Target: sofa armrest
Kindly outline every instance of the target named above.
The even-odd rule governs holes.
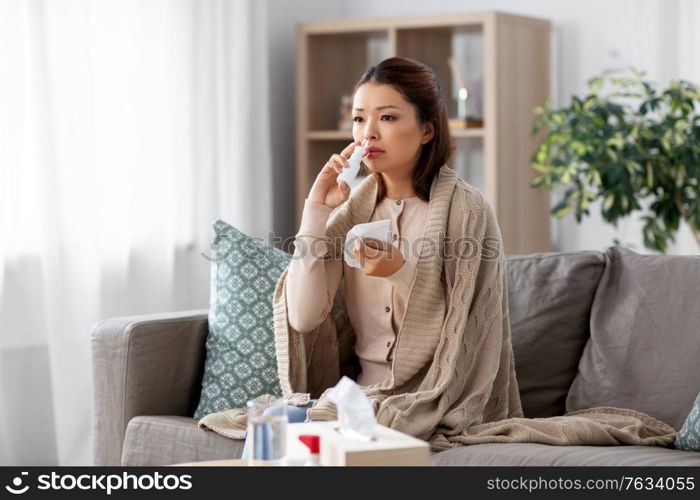
[[[140,415],[169,415],[192,416],[198,403],[206,354],[205,346],[208,329],[208,309],[190,311],[134,316],[109,319],[99,322],[93,327],[91,343],[93,378],[93,454],[94,466],[119,466],[126,427],[132,417]]]

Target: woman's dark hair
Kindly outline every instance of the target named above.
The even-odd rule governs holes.
[[[391,57],[367,69],[355,86],[354,94],[361,85],[370,82],[390,85],[404,96],[406,100],[415,107],[417,120],[422,124],[432,123],[434,128],[434,137],[422,147],[419,159],[413,174],[413,187],[417,196],[425,201],[429,201],[430,189],[433,179],[443,165],[450,163],[454,152],[454,147],[449,129],[446,106],[435,73],[426,65],[413,59],[402,57]],[[378,186],[377,202],[382,200],[387,193],[381,174],[374,172]]]

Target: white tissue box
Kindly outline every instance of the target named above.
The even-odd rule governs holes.
[[[288,455],[302,455],[307,452],[305,445],[298,440],[297,436],[305,434],[316,434],[320,436],[320,465],[339,466],[429,466],[429,443],[403,433],[378,424],[375,428],[375,441],[365,441],[349,438],[340,433],[340,425],[338,421],[298,423],[288,424]]]

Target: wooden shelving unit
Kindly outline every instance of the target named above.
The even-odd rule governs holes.
[[[530,157],[537,145],[537,138],[531,135],[534,107],[542,104],[549,94],[549,53],[550,21],[496,12],[484,12],[386,18],[322,21],[300,24],[297,33],[297,105],[296,220],[299,224],[304,201],[318,172],[332,154],[341,151],[352,139],[352,131],[337,129],[342,94],[351,94],[355,83],[368,67],[394,55],[409,57],[431,66],[436,73],[446,98],[450,118],[457,116],[457,76],[452,73],[448,60],[451,56],[457,63],[470,94],[468,114],[481,120],[484,126],[451,129],[457,149],[453,165],[459,176],[483,192],[496,212],[507,254],[521,254],[551,250],[549,230],[549,197],[547,192],[530,188],[529,181],[536,175],[530,166]]]

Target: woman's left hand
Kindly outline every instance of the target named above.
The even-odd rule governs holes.
[[[364,239],[356,238],[353,253],[358,260],[368,276],[385,277],[392,275],[404,264],[404,258],[400,250],[391,243],[374,239]]]

